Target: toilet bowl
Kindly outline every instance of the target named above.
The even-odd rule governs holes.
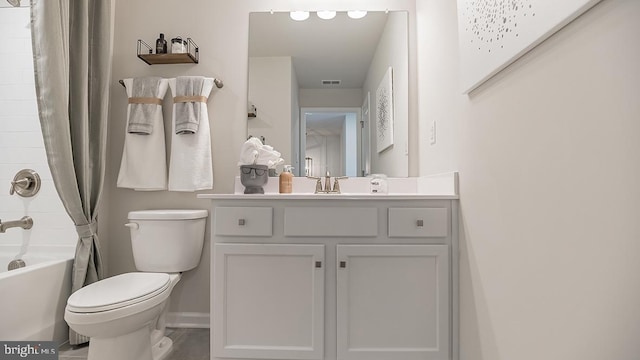
[[[69,297],[65,311],[65,320],[73,330],[90,338],[88,360],[104,360],[108,359],[131,360],[162,360],[168,355],[172,347],[172,341],[164,335],[168,300],[172,290],[181,277],[181,272],[189,270],[198,265],[204,240],[204,230],[207,214],[206,210],[148,210],[128,213],[130,222],[126,224],[131,230],[132,246],[136,268],[142,271],[118,275],[96,282],[78,290]]]

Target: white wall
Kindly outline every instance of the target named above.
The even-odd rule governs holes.
[[[466,97],[458,88],[458,73],[456,1],[448,0],[421,0],[417,2],[419,47],[420,135],[425,138],[430,121],[437,120],[437,143],[433,146],[421,142],[420,159],[421,175],[460,170],[462,234],[461,271],[461,360],[637,359],[640,353],[640,260],[640,229],[638,218],[640,211],[640,89],[640,2],[633,0],[605,0]]]
[[[0,33],[3,37],[3,45],[0,49],[0,219],[6,221],[19,219],[27,213],[35,220],[32,230],[12,229],[0,235],[0,246],[20,247],[25,239],[34,246],[52,246],[72,255],[77,239],[75,229],[56,192],[47,162],[37,109],[34,79],[30,29],[28,25],[30,20],[30,11],[28,7],[20,8],[5,8],[0,8]],[[18,171],[25,168],[32,169],[39,173],[42,180],[41,191],[34,197],[26,200],[16,195],[9,196],[10,183]]]
[[[363,89],[363,94],[370,93],[371,133],[371,172],[386,174],[390,176],[400,177],[409,176],[409,123],[410,119],[409,112],[409,43],[398,39],[408,39],[407,14],[399,12],[389,14],[384,30],[369,69]],[[389,66],[392,67],[393,79],[394,120],[393,131],[393,145],[380,153],[376,150],[377,131],[375,120],[376,91]]]
[[[286,164],[292,164],[292,140],[291,136],[292,120],[292,96],[296,87],[292,87],[292,78],[293,70],[291,57],[251,57],[249,61],[249,81],[248,96],[249,102],[255,105],[257,109],[257,117],[248,119],[248,134],[258,137],[263,136],[267,139],[265,143],[272,146],[281,153]]]
[[[213,39],[224,34],[215,34],[213,17],[222,16],[209,0],[192,1],[187,8],[182,1],[175,0],[165,1],[160,5],[153,1],[127,1],[117,0],[115,14],[114,49],[110,106],[110,119],[107,150],[108,155],[104,194],[100,207],[99,234],[108,251],[108,272],[112,275],[135,270],[128,228],[124,227],[129,211],[143,209],[182,208],[209,209],[209,201],[199,200],[194,193],[185,193],[161,191],[155,192],[138,192],[128,189],[115,188],[122,154],[126,120],[127,99],[124,88],[117,82],[120,78],[152,76],[173,77],[183,75],[200,75],[220,78],[224,83],[224,89],[214,89],[208,99],[209,118],[211,126],[214,182],[214,190],[205,192],[232,193],[234,177],[238,173],[237,162],[241,144],[247,139],[247,106],[247,45],[243,45],[245,55],[243,61],[222,65],[218,57],[228,49]],[[208,225],[201,263],[196,269],[186,272],[172,292],[169,312],[185,314],[197,326],[208,326],[210,255],[210,231]],[[162,31],[167,39],[178,36],[191,37],[198,44],[200,52],[200,62],[196,64],[158,65],[149,66],[136,57],[136,42],[139,38],[152,45]],[[234,90],[233,78],[225,77],[223,71],[229,66],[241,70],[245,77],[243,85],[244,93],[240,96]],[[172,104],[169,99],[170,91],[164,101],[165,135],[169,154],[170,146],[170,124]],[[188,21],[175,21],[184,16],[176,14],[188,14]],[[228,35],[234,28],[218,30]],[[228,47],[233,48],[236,44],[230,43]]]
[[[363,98],[362,89],[300,89],[299,94],[300,107],[361,107]]]

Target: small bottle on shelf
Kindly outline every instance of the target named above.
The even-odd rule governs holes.
[[[156,42],[156,54],[166,54],[167,52],[167,42],[164,38],[164,34],[162,33],[160,33],[159,37]]]

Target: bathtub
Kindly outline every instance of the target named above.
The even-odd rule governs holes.
[[[22,340],[39,341],[55,341],[62,343],[68,340],[68,327],[63,318],[65,306],[71,290],[72,253],[53,251],[36,251],[33,255],[31,250],[22,257],[27,266],[23,268],[7,271],[7,266],[17,252],[10,251],[0,248],[0,341],[18,341]],[[44,255],[36,255],[40,252]]]

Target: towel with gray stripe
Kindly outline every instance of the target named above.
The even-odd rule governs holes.
[[[143,135],[150,135],[153,131],[153,122],[160,108],[162,101],[158,95],[161,79],[160,77],[147,77],[143,78],[133,78],[132,95],[129,99],[130,108],[129,119],[127,129],[128,133]]]
[[[195,134],[198,130],[202,114],[200,102],[206,102],[206,97],[201,95],[204,81],[204,77],[200,76],[181,76],[176,78],[176,94],[174,95],[175,115],[175,133],[179,135],[191,134]]]

